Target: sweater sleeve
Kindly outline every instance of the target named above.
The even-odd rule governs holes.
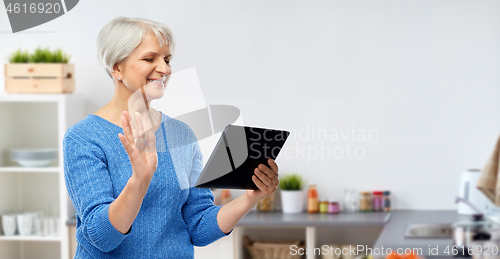
[[[109,219],[108,210],[110,205],[114,200],[112,182],[108,171],[104,153],[100,147],[88,141],[83,140],[77,137],[65,136],[63,143],[64,171],[64,176],[69,196],[82,223],[84,237],[94,246],[98,249],[104,252],[109,252],[113,250],[127,237],[129,232],[125,235],[114,228]]]
[[[213,204],[214,196],[210,189],[191,187],[189,190],[189,196],[182,208],[182,212],[185,223],[186,222],[192,243],[196,246],[205,246],[225,236],[229,235],[232,231],[227,234],[224,233],[220,228],[217,221],[217,215],[221,207]],[[203,166],[201,150],[196,142],[194,145],[194,155],[192,167],[191,176],[200,176]]]

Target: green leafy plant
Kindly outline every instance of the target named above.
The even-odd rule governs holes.
[[[280,186],[281,190],[289,191],[296,190],[302,190],[303,188],[304,183],[300,175],[296,174],[289,174],[291,175],[286,175],[282,177],[280,177]]]
[[[11,54],[11,55],[9,58],[9,62],[12,63],[28,63],[29,61],[29,55],[28,51],[23,51],[20,49]]]
[[[33,53],[29,54],[28,51],[23,51],[19,50],[13,53],[9,59],[9,63],[68,63],[70,58],[70,57],[60,49],[52,51],[48,48],[43,49],[39,47]]]
[[[53,59],[53,56],[51,51],[47,48],[45,49],[44,49],[39,48],[35,49],[34,53],[30,55],[30,62],[33,63],[52,63]]]
[[[56,63],[68,63],[70,56],[69,56],[60,49],[53,51],[53,62]]]

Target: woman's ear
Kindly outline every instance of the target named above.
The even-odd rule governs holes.
[[[117,81],[121,81],[123,77],[122,76],[120,68],[121,67],[117,64],[116,63],[113,67],[113,71],[111,71],[111,73],[113,76]]]

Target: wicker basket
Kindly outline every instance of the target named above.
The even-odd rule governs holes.
[[[304,255],[292,255],[290,246],[295,245],[297,246],[295,250],[301,249],[302,247],[305,255],[305,246],[303,241],[288,240],[278,241],[257,241],[253,242],[249,237],[245,235],[243,239],[244,244],[250,254],[252,259],[293,259],[304,258]]]

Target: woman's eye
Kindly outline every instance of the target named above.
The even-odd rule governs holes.
[[[152,62],[155,60],[153,59],[142,59],[148,62]],[[169,60],[165,60],[166,65],[167,64],[170,64],[170,61]]]

